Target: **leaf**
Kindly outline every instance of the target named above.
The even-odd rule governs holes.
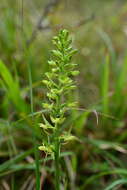
[[[4,63],[0,60],[0,75],[2,78],[3,84],[7,90],[8,92],[8,94],[10,98],[16,107],[19,112],[23,112],[23,113],[27,111],[27,108],[25,103],[21,97],[20,92],[18,80],[15,80],[12,76],[12,75]]]
[[[17,163],[19,162],[25,158],[25,157],[33,152],[33,149],[30,150],[26,152],[22,153],[21,154],[20,156],[16,156],[13,160],[5,162],[4,164],[1,164],[0,169],[0,177],[3,176],[7,175],[11,173],[13,173],[17,171],[26,170],[35,170],[36,168],[35,160],[33,163],[25,164],[21,164]],[[73,153],[71,152],[64,152],[60,154],[60,157],[64,157],[73,155]],[[43,159],[39,160],[39,162],[40,164],[46,161],[49,161],[53,159],[50,155],[49,157],[47,157]]]
[[[15,164],[21,161],[25,158],[32,153],[33,153],[34,149],[31,149],[25,152],[21,153],[13,158],[7,161],[0,165],[0,173],[4,171],[10,167],[11,165],[12,167],[14,163]]]
[[[83,113],[78,116],[75,120],[73,125],[74,125],[76,131],[76,133],[77,131],[79,136],[82,132],[83,128],[85,125],[87,121],[88,115],[92,112],[90,111],[84,111]]]
[[[106,56],[106,59],[103,65],[103,69],[101,81],[101,88],[102,102],[102,112],[106,114],[108,114],[109,110],[109,94],[108,96],[109,90],[109,56]]]
[[[90,139],[85,139],[83,140],[87,141],[92,144],[98,147],[98,148],[106,150],[107,149],[113,149],[122,153],[123,153],[127,154],[127,151],[124,147],[124,146],[118,143],[114,142],[106,141],[102,140]]]
[[[120,68],[120,71],[118,71],[118,76],[117,76],[115,88],[114,101],[118,103],[115,106],[117,113],[118,111],[119,117],[123,116],[127,109],[126,100],[126,98],[123,93],[123,89],[127,88],[126,87],[127,77],[126,78],[127,68],[127,56],[125,56],[124,62],[122,64]],[[120,108],[120,112],[119,110]]]
[[[116,168],[116,169],[109,170],[107,171],[101,172],[98,174],[92,176],[88,178],[87,179],[84,184],[82,190],[84,190],[88,185],[93,183],[93,182],[99,178],[101,178],[103,176],[114,174],[123,175],[127,177],[127,170],[125,169],[120,168]]]
[[[123,184],[127,184],[127,179],[121,179],[117,180],[110,184],[109,186],[104,189],[105,190],[113,190],[113,188],[119,185]]]

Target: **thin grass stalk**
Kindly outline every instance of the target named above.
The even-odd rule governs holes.
[[[56,190],[60,190],[60,143],[58,138],[57,137],[55,144],[55,155],[54,153],[55,161],[55,188]]]
[[[33,137],[34,151],[35,161],[36,167],[35,171],[36,179],[36,190],[40,190],[40,179],[39,164],[39,158],[38,147],[36,141],[36,137],[34,133],[33,132]],[[28,60],[28,71],[29,79],[30,95],[30,103],[31,107],[32,121],[32,126],[33,124],[34,119],[33,116],[34,111],[33,100],[33,94],[32,83],[32,79],[31,66],[31,62],[32,61]]]

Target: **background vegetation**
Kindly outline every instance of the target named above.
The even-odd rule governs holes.
[[[74,110],[68,118],[66,125],[74,127],[72,131],[80,140],[80,142],[74,142],[65,146],[62,153],[63,179],[67,187],[62,189],[75,190],[117,190],[127,190],[127,164],[126,160],[127,156],[127,118],[127,103],[126,99],[127,91],[127,58],[126,51],[127,45],[126,41],[127,37],[127,4],[126,0],[58,0],[51,1],[43,0],[33,0],[29,1],[17,0],[1,0],[0,7],[0,106],[0,189],[25,190],[39,189],[39,179],[41,179],[41,189],[53,189],[54,179],[52,174],[54,170],[52,160],[43,153],[39,152],[37,147],[42,143],[42,135],[37,123],[41,122],[42,104],[45,99],[45,94],[46,90],[41,81],[44,77],[45,72],[49,70],[47,62],[50,56],[50,51],[52,48],[51,39],[57,33],[60,28],[67,28],[71,33],[73,40],[73,46],[79,50],[73,61],[79,65],[80,74],[77,78],[77,92],[69,97],[72,100],[76,99],[79,103],[79,110]]]

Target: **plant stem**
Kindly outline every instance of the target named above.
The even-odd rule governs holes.
[[[35,133],[33,131],[33,141],[34,149],[35,163],[36,167],[35,171],[36,179],[36,190],[40,190],[40,179],[39,164],[39,156],[37,144],[36,139]],[[31,60],[32,59],[28,60],[28,69],[29,79],[30,95],[30,103],[31,107],[32,121],[32,126],[34,121],[33,115],[34,111],[33,100],[33,96],[32,81],[32,77],[31,64]]]
[[[60,166],[59,162],[60,156],[60,143],[58,138],[57,137],[55,144],[55,155],[54,153],[55,159],[55,190],[60,190]]]

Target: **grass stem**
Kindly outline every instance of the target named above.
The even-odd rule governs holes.
[[[58,138],[57,137],[55,144],[55,185],[56,189],[55,187],[56,190],[60,190],[60,163],[59,165],[60,157],[60,143]]]

